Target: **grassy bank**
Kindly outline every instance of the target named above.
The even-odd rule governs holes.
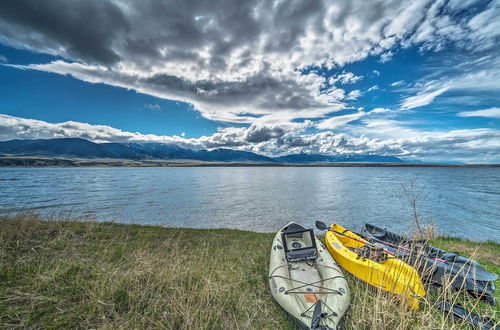
[[[193,230],[107,223],[63,221],[40,221],[32,216],[14,218],[0,218],[0,328],[30,327],[93,328],[142,328],[147,327],[177,329],[295,329],[294,325],[274,301],[269,293],[267,277],[270,245],[274,235],[232,230]],[[396,299],[369,287],[348,276],[352,294],[352,301],[346,327],[359,329],[394,328],[436,329],[462,326],[425,303],[421,311],[414,312],[404,309]],[[440,239],[435,242],[439,246],[468,254],[481,253],[479,259],[489,269],[499,273],[500,244],[492,243],[481,244],[452,239]],[[496,316],[498,308],[475,302],[461,295],[458,299],[484,314]]]

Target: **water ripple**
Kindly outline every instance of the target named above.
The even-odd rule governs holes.
[[[417,178],[417,183],[425,189],[419,204],[419,211],[424,220],[434,221],[443,234],[486,240],[500,240],[500,168],[296,168],[225,167],[220,168],[93,168],[3,169],[0,173],[0,213],[5,214],[30,209],[49,215],[57,211],[64,212],[69,210],[71,215],[129,223],[168,224],[174,226],[208,228],[221,227],[270,232],[293,220],[312,227],[315,220],[334,221],[357,230],[365,222],[370,222],[399,231],[406,230],[412,219],[411,207],[403,191],[411,179]],[[478,225],[485,229],[478,232]]]

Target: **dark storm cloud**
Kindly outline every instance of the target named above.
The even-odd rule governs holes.
[[[85,69],[67,64],[63,73],[60,64],[44,65],[43,70],[71,75],[92,82],[101,82],[132,89],[162,97],[190,102],[206,117],[211,119],[241,122],[238,112],[269,116],[278,110],[285,121],[295,118],[316,118],[343,108],[348,99],[342,90],[332,86],[325,87],[325,78],[312,73],[304,77],[297,69],[318,65],[340,64],[364,57],[380,48],[379,44],[384,38],[382,31],[388,20],[384,15],[397,13],[406,7],[401,3],[351,1],[343,0],[335,2],[299,0],[289,1],[198,1],[194,0],[178,1],[76,1],[51,0],[45,1],[1,2],[0,7],[0,41],[16,47],[24,47],[61,56],[87,66],[85,76],[78,75]]]
[[[282,80],[266,75],[265,72],[260,72],[248,77],[241,81],[229,82],[216,79],[210,80],[202,80],[194,82],[171,75],[159,74],[149,78],[139,81],[142,86],[160,91],[163,90],[174,90],[188,97],[195,97],[205,103],[224,103],[229,104],[233,102],[235,104],[255,102],[255,97],[261,97],[263,103],[259,104],[262,108],[273,109],[278,109],[283,108],[290,109],[300,109],[313,107],[323,107],[324,105],[311,98],[302,97],[307,91],[305,90],[300,93],[296,93],[303,88],[297,85],[294,80]]]
[[[250,143],[257,143],[270,141],[272,139],[279,138],[283,136],[287,133],[286,129],[284,127],[274,126],[263,126],[259,127],[253,125],[247,130],[245,140]]]
[[[285,52],[294,47],[299,37],[303,35],[304,31],[303,27],[312,23],[321,25],[321,13],[324,8],[322,2],[318,1],[297,0],[293,1],[284,1],[277,3],[276,7],[274,11],[273,24],[269,38],[267,38],[265,48],[268,51]]]
[[[73,59],[109,65],[120,61],[120,56],[113,49],[113,42],[121,35],[127,31],[128,24],[121,10],[111,2],[92,0],[84,1],[47,0],[41,1],[30,0],[26,1],[0,1],[0,35],[16,44],[22,44],[37,49],[45,50],[56,53],[63,49],[62,55],[68,58]]]

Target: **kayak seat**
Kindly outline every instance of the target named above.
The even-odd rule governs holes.
[[[349,249],[357,254],[357,258],[355,259],[360,259],[361,257],[363,261],[370,260],[375,261],[373,262],[381,263],[389,259],[389,255],[381,248],[368,246],[369,245],[365,245],[365,246],[357,248],[349,248]]]
[[[372,235],[377,238],[383,240],[387,236],[386,232],[378,231],[375,230],[371,232]]]
[[[299,251],[290,251],[284,255],[286,255],[286,257],[287,261],[291,262],[295,262],[307,260],[313,260],[317,258],[317,253],[316,249],[310,248],[311,249],[307,249]]]
[[[296,228],[291,227],[293,226],[289,226],[282,231],[282,240],[285,251],[285,256],[288,262],[297,262],[302,261],[313,260],[317,258],[318,254],[315,237],[312,229]]]

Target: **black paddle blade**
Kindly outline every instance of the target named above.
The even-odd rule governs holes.
[[[320,221],[316,221],[315,224],[317,229],[320,230],[327,230],[328,228],[328,226],[324,223]]]
[[[311,329],[317,329],[319,328],[322,315],[322,309],[321,302],[322,301],[318,300],[315,305],[315,306],[312,317],[311,325]]]

